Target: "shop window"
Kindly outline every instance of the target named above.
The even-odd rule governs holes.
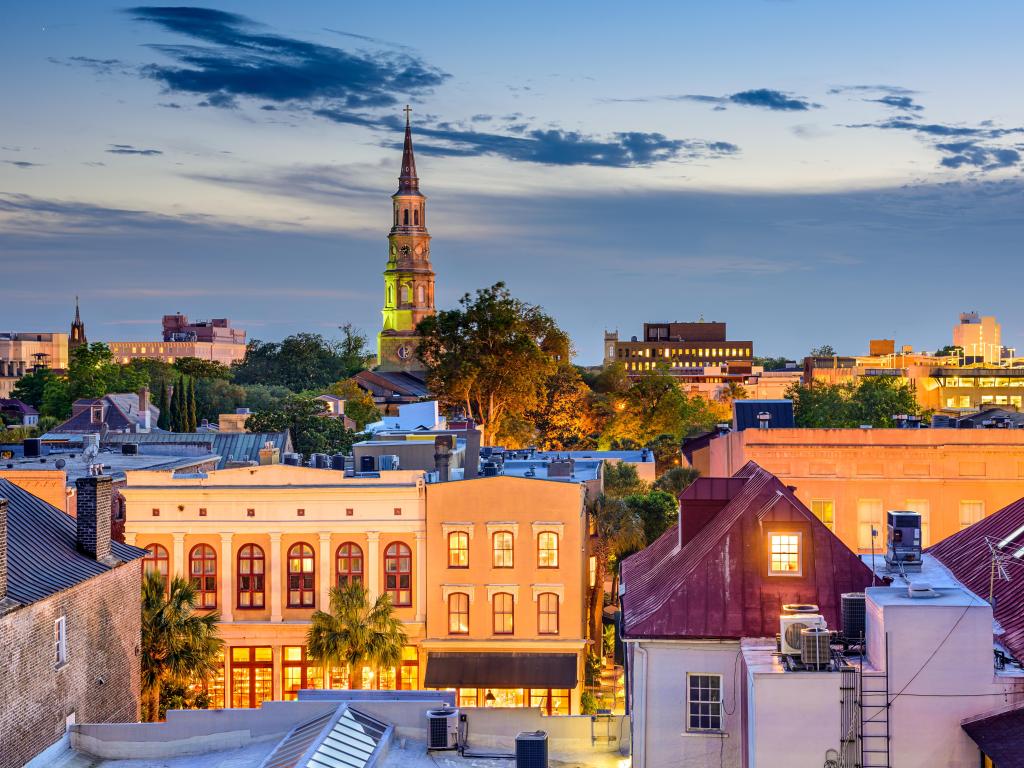
[[[299,690],[323,688],[324,680],[323,667],[308,658],[306,646],[283,646],[283,652],[282,671],[283,675],[283,700],[297,700]]]
[[[271,647],[231,647],[231,706],[235,708],[257,708],[265,701],[273,699],[273,656]]]

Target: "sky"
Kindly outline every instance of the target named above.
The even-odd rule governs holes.
[[[518,298],[542,305],[573,338],[580,364],[599,363],[604,330],[639,336],[644,321],[726,320],[731,340],[753,340],[756,354],[798,357],[822,343],[848,354],[866,353],[868,338],[889,338],[927,350],[947,344],[959,311],[976,310],[1001,319],[1005,344],[1024,348],[1024,303],[1016,297],[1024,239],[1024,51],[1019,43],[1024,3],[777,0],[690,2],[347,3],[253,0],[173,6],[0,1],[0,330],[66,331],[78,294],[90,340],[155,339],[162,314],[180,311],[195,319],[227,316],[252,337],[271,341],[302,330],[333,336],[348,322],[374,338],[380,323],[390,199],[397,185],[404,106],[410,104],[422,191],[427,195],[438,308],[453,307],[463,294],[502,280]]]

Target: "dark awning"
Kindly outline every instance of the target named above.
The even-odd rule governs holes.
[[[1021,747],[1021,736],[1024,732],[1024,706],[992,715],[979,717],[962,723],[962,727],[986,756],[988,756],[998,768],[1024,768],[1024,752]]]
[[[577,687],[577,654],[559,653],[491,653],[429,652],[424,685],[430,688],[470,687],[475,688],[544,688],[571,689]]]

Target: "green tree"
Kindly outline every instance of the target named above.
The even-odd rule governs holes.
[[[678,498],[682,492],[700,476],[699,471],[692,467],[679,466],[669,469],[654,482],[653,487],[658,490],[667,492],[674,498]]]
[[[201,680],[215,672],[219,653],[223,650],[223,643],[218,634],[219,612],[215,611],[201,615],[196,613],[198,603],[196,589],[191,581],[178,577],[171,580],[169,587],[158,572],[148,572],[143,578],[141,600],[141,639],[140,648],[143,719],[148,722],[156,721],[159,717],[162,687],[166,684],[179,686]]]
[[[69,384],[69,396],[71,401],[81,398],[97,398],[112,393],[135,392],[150,382],[148,372],[137,367],[119,365],[113,361],[113,357],[108,347],[101,343],[93,343],[76,348],[71,354],[67,377]]]
[[[39,409],[41,415],[63,421],[69,417],[71,412],[71,405],[70,386],[66,377],[54,377],[47,380],[44,385],[42,403]]]
[[[195,381],[197,419],[208,419],[211,423],[215,423],[221,414],[234,413],[237,408],[244,406],[247,402],[247,393],[245,388],[230,381],[220,378],[200,378]],[[290,394],[289,390],[281,388],[286,393]]]
[[[171,425],[170,402],[168,395],[168,387],[162,380],[159,384],[159,393],[158,404],[159,414],[157,422],[157,427],[162,430],[171,431]]]
[[[739,382],[734,380],[726,383],[718,395],[718,401],[725,403],[731,403],[736,400],[749,399],[749,391]]]
[[[631,494],[623,500],[636,514],[640,519],[643,529],[645,544],[651,544],[678,521],[678,501],[675,497],[662,490],[653,490],[643,494]]]
[[[183,383],[181,378],[179,377],[173,386],[170,402],[170,429],[174,432],[184,432],[183,426]]]
[[[42,407],[46,383],[59,377],[50,368],[38,368],[18,379],[12,391],[12,397],[32,406],[38,410]]]
[[[963,357],[963,348],[957,345],[946,345],[935,351],[934,356],[939,357]]]
[[[831,345],[825,344],[811,349],[809,353],[811,357],[832,357],[836,356],[835,350]]]
[[[545,383],[544,397],[539,407],[529,417],[536,427],[541,447],[545,450],[571,450],[592,448],[596,444],[592,436],[596,431],[596,423],[591,405],[591,392],[583,381],[577,368],[568,364],[561,364]]]
[[[758,357],[756,356],[752,358],[752,365],[757,366],[762,366],[764,371],[777,371],[786,369],[790,361],[785,357]]]
[[[186,427],[186,432],[195,432],[198,426],[197,417],[195,387],[195,380],[190,378],[187,383],[186,388],[186,411],[185,415]]]
[[[501,420],[508,414],[525,414],[537,408],[542,401],[545,382],[557,366],[549,349],[562,347],[566,336],[541,308],[514,298],[502,282],[463,296],[457,309],[442,311],[423,320],[417,327],[422,339],[417,354],[426,368],[428,385],[446,407],[460,408],[475,419],[481,431],[484,445],[499,430]]]
[[[362,389],[354,379],[347,379],[332,384],[325,393],[341,398],[345,401],[345,415],[354,420],[358,430],[362,430],[366,425],[380,420],[381,414],[373,400],[372,394]]]
[[[340,379],[347,378],[365,368],[369,357],[366,338],[350,325],[342,326],[344,336],[341,341],[331,341],[318,334],[302,333],[287,337],[280,343],[253,340],[248,344],[245,358],[233,367],[234,380],[240,384],[265,384],[285,386],[294,392],[324,388]]]
[[[909,384],[894,377],[884,376],[880,377],[861,377],[850,399],[852,420],[858,424],[870,424],[875,427],[896,427],[892,417],[899,414],[916,415],[920,412],[914,393]]]
[[[603,472],[603,493],[610,498],[620,498],[639,493],[645,493],[648,487],[647,483],[640,479],[635,465],[622,461],[613,463],[605,461]]]
[[[312,453],[349,453],[358,435],[351,430],[346,429],[342,420],[326,417],[327,408],[325,403],[314,398],[294,395],[277,407],[256,412],[247,419],[246,428],[252,432],[278,432],[286,429],[290,430],[295,449],[308,457]]]
[[[798,428],[835,428],[852,426],[847,403],[847,390],[842,385],[823,382],[815,382],[811,384],[794,384],[787,389],[785,396],[793,401],[795,423]]]
[[[182,357],[175,360],[173,367],[179,373],[194,379],[213,379],[230,380],[233,376],[230,368],[218,362],[205,360],[193,357]]]
[[[371,602],[367,591],[361,583],[355,582],[342,587],[331,587],[329,611],[318,610],[312,615],[307,635],[307,650],[310,658],[328,668],[333,667],[347,668],[349,672],[349,687],[354,689],[356,680],[361,680],[363,667],[377,669],[398,666],[407,637],[401,622],[395,615],[390,596],[387,592],[381,593]]]
[[[254,384],[252,385],[242,385],[245,395],[243,404],[255,412],[277,408],[295,394],[286,387],[279,385],[272,385]]]
[[[892,417],[899,414],[918,415],[920,411],[913,390],[907,382],[888,376],[862,377],[855,382],[836,384],[817,382],[810,385],[793,385],[787,391],[787,397],[793,400],[795,422],[798,427],[809,428],[853,428],[862,425],[870,425],[877,428],[888,428],[896,426]]]
[[[625,553],[635,551],[645,544],[643,523],[636,511],[621,498],[614,498],[602,493],[594,503],[590,512],[595,534],[590,551],[595,560],[595,582],[588,595],[588,616],[589,638],[599,644],[602,637],[601,626],[607,569],[617,567],[618,558]]]

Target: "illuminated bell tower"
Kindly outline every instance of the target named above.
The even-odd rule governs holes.
[[[385,290],[382,329],[378,336],[378,368],[384,372],[423,369],[415,354],[419,339],[415,327],[423,319],[434,314],[434,273],[431,267],[429,246],[430,240],[425,221],[425,198],[420,192],[413,150],[409,117],[410,109],[407,105],[405,135],[399,187],[393,197],[393,224],[389,236],[389,255],[385,273]]]

